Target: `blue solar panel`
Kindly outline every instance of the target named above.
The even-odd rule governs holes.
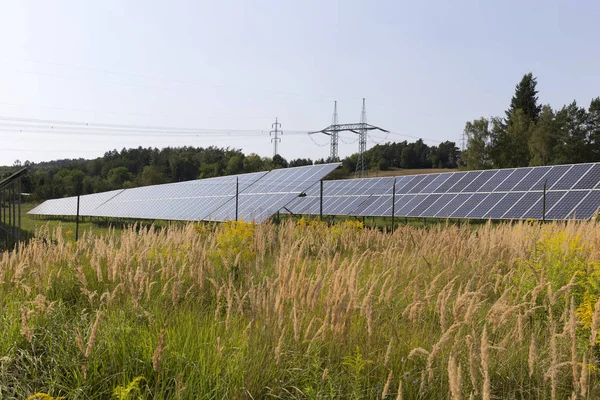
[[[595,163],[591,168],[575,185],[572,189],[593,189],[596,185],[600,184],[600,164]]]
[[[544,179],[547,181],[547,189],[553,189],[554,185],[558,183],[562,177],[571,167],[570,165],[560,165],[556,166],[553,166]]]
[[[518,168],[513,171],[513,173],[508,176],[503,182],[498,185],[494,191],[509,191],[531,172],[534,168]]]
[[[576,206],[589,194],[589,191],[572,191],[567,193],[551,208],[547,208],[546,219],[560,219],[562,220],[571,218],[571,215]]]
[[[592,165],[590,164],[578,164],[572,166],[572,168],[568,170],[556,184],[552,186],[552,190],[567,190],[572,188],[590,169]]]
[[[412,188],[408,190],[408,193],[418,193],[420,192],[433,181],[436,176],[437,175],[431,174],[427,174],[422,177],[417,184],[412,187]]]
[[[454,173],[437,188],[434,191],[434,193],[444,193],[448,192],[448,190],[460,180],[464,178],[465,174],[466,173]]]
[[[528,191],[532,190],[543,189],[545,177],[551,169],[553,167],[537,167],[532,169],[530,173],[512,188],[512,191]]]
[[[485,198],[480,204],[473,208],[473,209],[468,215],[467,213],[467,218],[476,218],[474,219],[483,218],[489,218],[491,209],[507,194],[505,193],[491,193],[485,197]]]
[[[521,192],[512,192],[514,193],[509,193],[504,196],[487,214],[489,218],[496,219],[502,219],[505,213],[519,201],[525,194]]]
[[[402,188],[401,193],[405,194],[406,193],[410,193],[411,190],[422,181],[425,177],[424,175],[416,175]],[[396,192],[399,193],[401,192]]]
[[[419,204],[427,195],[420,195],[408,194],[399,199],[396,200],[395,211],[396,216],[407,216],[407,213]]]
[[[440,194],[430,194],[425,197],[417,206],[407,213],[405,214],[408,216],[412,216],[417,217],[419,216],[427,209],[437,200],[443,195]]]
[[[452,174],[450,173],[443,173],[441,174],[436,174],[435,179],[420,192],[424,193],[432,193],[444,183]]]
[[[450,215],[450,217],[455,218],[466,218],[487,196],[487,194],[479,193],[475,193],[470,197],[461,205],[454,211]]]
[[[569,218],[588,219],[596,215],[600,206],[600,190],[592,190],[574,209],[568,217]]]
[[[510,175],[516,170],[513,169],[504,169],[496,171],[497,173],[481,186],[477,191],[480,192],[490,192],[495,190],[497,186],[501,183]]]
[[[520,219],[532,206],[542,198],[543,194],[540,192],[528,192],[521,198],[504,214],[502,218],[507,219]]]
[[[446,206],[449,201],[456,197],[456,194],[441,194],[441,197],[432,204],[425,210],[421,214],[422,217],[434,217],[442,208]]]
[[[470,171],[466,173],[465,172],[463,179],[460,180],[451,187],[448,191],[449,192],[459,192],[463,191],[466,187],[482,173],[482,171]]]
[[[490,179],[499,171],[497,170],[488,170],[482,172],[465,187],[461,192],[473,192],[477,191]]]
[[[541,196],[534,205],[521,216],[522,219],[543,219],[543,211],[544,205],[543,196]],[[567,192],[565,191],[556,191],[552,192],[546,192],[546,213],[553,208],[556,204]]]
[[[444,218],[448,217],[467,200],[470,198],[471,194],[466,194],[460,193],[455,196],[447,202],[445,206],[441,207],[434,217]]]

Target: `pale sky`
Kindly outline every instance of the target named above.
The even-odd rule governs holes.
[[[339,123],[359,122],[362,97],[366,97],[368,122],[393,132],[386,136],[380,133],[372,135],[369,148],[377,142],[423,139],[430,144],[446,140],[459,142],[465,122],[483,116],[503,115],[518,82],[529,70],[537,77],[540,101],[557,108],[575,99],[586,108],[593,97],[600,96],[600,53],[598,49],[600,6],[599,1],[325,1],[168,1],[0,0],[0,165],[12,164],[15,159],[37,161],[61,158],[94,158],[109,150],[142,146],[228,146],[272,157],[269,129],[277,116],[284,132],[279,153],[286,158],[325,158],[329,155],[328,137],[320,135],[310,138],[304,132],[322,129],[331,123],[334,99],[338,101]],[[10,118],[80,121],[84,123],[191,128],[205,132],[197,135],[66,135],[49,132],[20,132],[7,125]],[[356,137],[349,132],[341,137],[340,157],[357,151]]]

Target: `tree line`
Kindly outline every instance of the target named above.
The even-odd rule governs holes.
[[[467,123],[464,130],[467,140],[467,146],[462,155],[462,164],[468,169],[505,168],[600,161],[600,97],[592,99],[588,108],[579,106],[576,101],[555,110],[549,105],[538,104],[537,78],[528,72],[517,85],[509,107],[504,117],[481,118]]]
[[[29,167],[30,173],[23,178],[23,191],[31,194],[30,199],[34,201],[71,196],[78,194],[89,194],[118,189],[183,181],[275,169],[323,163],[333,161],[326,159],[297,158],[289,161],[279,155],[271,158],[252,154],[245,155],[240,149],[211,147],[147,148],[142,147],[108,151],[101,157],[92,160],[78,159],[69,159],[38,163],[16,161],[12,167],[0,167],[0,176],[7,175],[17,167],[24,166]],[[368,150],[364,155],[371,170],[385,170],[395,168],[456,168],[460,155],[454,142],[445,142],[437,146],[429,146],[420,139],[413,143],[404,142],[379,144]],[[332,174],[331,178],[343,178],[351,176],[355,171],[358,154],[354,154],[341,160],[343,166]]]

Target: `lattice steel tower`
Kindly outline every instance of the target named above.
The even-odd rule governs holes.
[[[274,151],[273,156],[277,155],[278,153],[278,143],[282,141],[281,140],[278,135],[283,135],[283,131],[279,130],[282,124],[278,123],[278,119],[276,118],[275,124],[274,122],[271,127],[275,129],[270,132],[270,136],[273,136],[270,141],[273,143],[274,147]]]
[[[335,131],[331,133],[330,161],[330,162],[334,162],[339,160],[338,151],[338,144],[339,132]],[[338,126],[337,100],[334,103],[334,111],[332,121],[332,126]]]
[[[367,135],[369,130],[377,130],[388,133],[387,130],[371,125],[367,123],[365,99],[363,98],[362,110],[360,123],[346,124],[341,124],[337,123],[337,102],[335,103],[334,110],[334,115],[335,123],[326,128],[319,131],[309,132],[309,136],[316,133],[323,133],[332,137],[331,154],[333,157],[334,146],[335,148],[336,158],[338,148],[337,143],[339,132],[346,131],[352,132],[359,135],[359,156],[356,168],[356,175],[362,177],[367,175],[367,164],[364,155],[366,148]],[[334,134],[335,136],[335,146],[334,143]]]
[[[360,125],[362,126],[358,129],[359,139],[359,156],[358,161],[356,165],[356,169],[355,173],[358,177],[362,177],[367,175],[367,166],[366,161],[364,158],[364,154],[366,150],[367,134],[367,128],[366,130],[367,122],[366,111],[365,98],[363,98]]]

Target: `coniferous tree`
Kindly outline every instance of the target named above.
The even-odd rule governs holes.
[[[537,96],[538,92],[536,88],[537,84],[537,78],[533,76],[531,72],[524,75],[520,83],[516,85],[515,91],[515,95],[512,97],[509,109],[506,112],[506,120],[509,125],[513,113],[518,109],[523,110],[524,115],[528,118],[530,122],[537,122],[541,112],[542,106],[538,104],[538,98]]]
[[[591,145],[592,161],[600,161],[600,96],[591,101],[588,112],[587,127],[590,139]]]
[[[530,164],[532,166],[538,166],[551,164],[554,159],[554,151],[557,144],[557,129],[554,112],[550,106],[551,105],[546,105],[542,108],[542,112],[538,121],[532,128],[531,135],[529,142],[529,150],[531,155]]]

